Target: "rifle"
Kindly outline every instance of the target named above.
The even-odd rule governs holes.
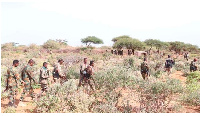
[[[3,93],[7,91],[8,89],[8,77],[6,80],[7,84],[6,82],[6,87],[4,91],[3,92]],[[7,76],[7,75],[6,74],[6,76]]]
[[[5,92],[9,89],[8,84],[8,75],[4,75],[7,76],[6,83],[6,87],[4,91],[2,92]],[[15,76],[14,74],[14,79],[15,79],[17,86],[18,84]]]

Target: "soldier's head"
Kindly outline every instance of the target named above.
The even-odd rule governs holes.
[[[90,61],[90,66],[94,66],[94,61]]]
[[[31,59],[28,61],[28,64],[31,66],[33,66],[35,62]]]
[[[63,59],[59,59],[58,62],[61,64],[63,64],[64,60]]]
[[[194,62],[198,61],[197,60],[197,58],[194,58]]]
[[[44,62],[43,65],[46,69],[48,64],[47,62]]]
[[[84,62],[86,65],[87,61],[87,58],[84,58]]]
[[[13,62],[13,66],[17,67],[19,64],[19,60],[14,60]]]
[[[168,59],[169,58],[172,56],[168,55]]]

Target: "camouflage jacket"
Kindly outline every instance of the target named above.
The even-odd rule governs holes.
[[[48,68],[42,67],[40,70],[40,79],[45,79],[49,78],[49,72]]]
[[[8,86],[17,86],[18,81],[21,82],[20,73],[18,72],[20,72],[18,67],[15,67],[13,66],[7,70],[7,75],[8,73],[7,78],[7,82]]]
[[[192,61],[191,62],[190,66],[197,67],[196,62]]]
[[[86,64],[84,64],[84,63],[80,65],[80,73],[83,74],[84,74],[85,69],[90,65]]]
[[[22,80],[26,82],[29,82],[30,78],[31,79],[35,80],[34,75],[34,73],[33,66],[28,65],[23,69],[22,74]]]
[[[61,77],[65,76],[64,70],[64,66],[59,64],[59,63],[55,65],[54,68],[53,73],[54,77]]]
[[[147,62],[143,62],[141,65],[141,72],[144,73],[148,72],[149,70],[149,68]]]

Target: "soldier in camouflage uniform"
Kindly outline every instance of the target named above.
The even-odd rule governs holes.
[[[18,65],[19,65],[19,61],[18,60],[14,60],[13,62],[13,66],[7,70],[7,75],[8,73],[7,79],[7,83],[6,90],[4,91],[9,90],[9,101],[8,105],[11,106],[12,106],[16,107],[15,102],[16,97],[18,92],[18,82],[23,83],[23,82],[20,77]]]
[[[191,61],[190,68],[190,72],[198,71],[197,70],[197,62],[196,64],[197,60],[195,57],[193,61]]]
[[[22,80],[23,80],[25,84],[24,83],[24,88],[20,98],[20,102],[19,104],[20,106],[24,106],[26,105],[22,103],[22,101],[24,98],[24,97],[26,93],[27,95],[28,91],[31,96],[33,100],[34,96],[33,94],[34,92],[31,84],[33,80],[35,83],[34,72],[33,68],[34,62],[31,58],[28,62],[28,65],[23,69],[22,74]]]
[[[86,75],[86,70],[88,66],[87,62],[87,58],[84,58],[84,62],[80,65],[80,77],[78,87],[80,87],[82,82],[84,78],[85,73]]]
[[[49,77],[49,71],[47,67],[48,63],[46,61],[45,63],[44,61],[43,66],[40,70],[40,81],[42,92],[43,94],[43,92],[47,92],[48,88],[49,79],[50,75]]]
[[[149,68],[147,63],[147,59],[145,58],[144,57],[144,61],[141,65],[141,73],[144,80],[148,78],[147,77],[149,76]]]
[[[64,64],[63,66],[64,60],[63,59],[59,59],[57,64],[54,66],[53,75],[54,81],[55,83],[59,83],[63,81],[62,80],[66,78],[66,77],[64,73]]]

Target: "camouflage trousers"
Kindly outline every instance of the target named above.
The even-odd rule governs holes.
[[[29,93],[33,99],[34,97],[33,92],[34,94],[34,92],[32,87],[30,81],[28,82],[26,81],[24,85],[24,88],[20,98],[20,101],[22,101],[27,93]]]
[[[18,94],[18,90],[17,86],[10,86],[8,90],[9,90],[9,102],[14,103],[17,95]]]
[[[47,92],[48,90],[48,79],[42,79],[40,83],[41,83],[41,86],[42,92]]]

